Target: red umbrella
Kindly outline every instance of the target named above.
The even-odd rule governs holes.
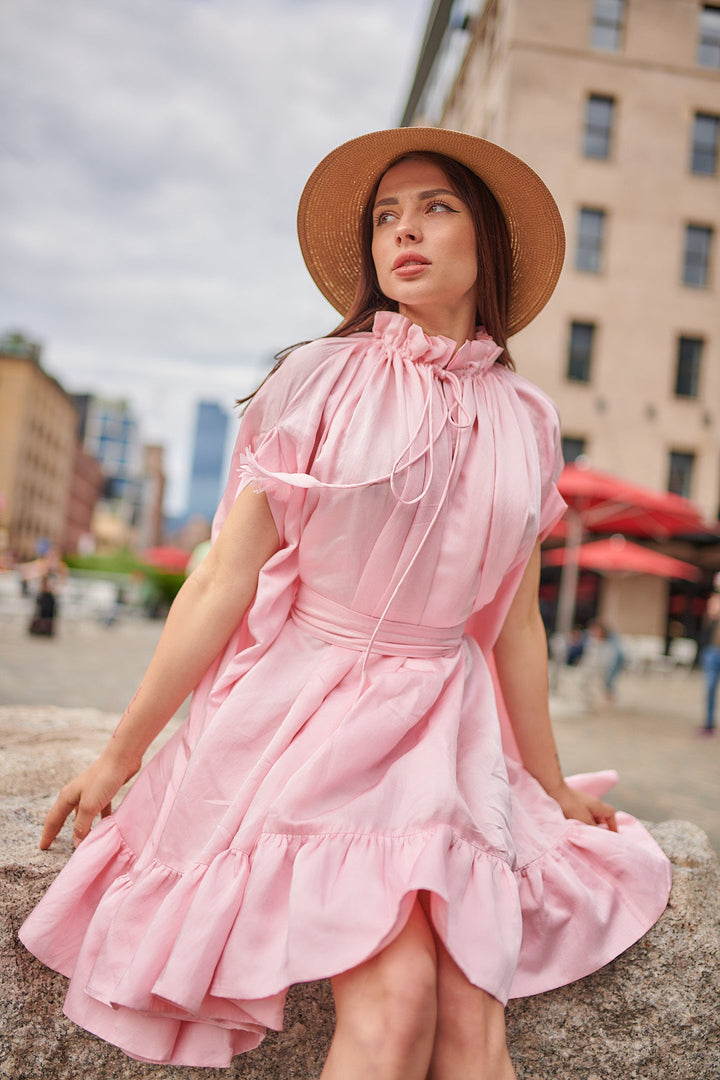
[[[570,507],[566,519],[574,513],[579,515],[584,531],[629,533],[636,536],[665,538],[683,533],[708,532],[699,509],[688,499],[674,493],[657,491],[610,474],[577,464],[566,465],[558,483],[559,491]]]
[[[663,538],[681,534],[710,532],[704,524],[701,513],[691,501],[673,493],[657,491],[575,462],[565,467],[558,482],[559,489],[569,506],[563,520],[566,554],[560,586],[557,629],[566,635],[572,627],[578,574],[578,552],[586,531],[629,533],[636,536]]]
[[[623,536],[614,536],[606,539],[583,544],[577,550],[577,562],[579,567],[600,572],[621,572],[635,574],[648,574],[668,578],[680,578],[688,580],[697,580],[700,576],[700,571],[690,564],[643,547],[626,540]],[[544,565],[564,565],[568,558],[567,550],[563,548],[547,551],[543,556]]]
[[[171,545],[164,545],[147,549],[142,556],[144,562],[156,568],[172,572],[181,573],[185,571],[190,557],[190,552]]]

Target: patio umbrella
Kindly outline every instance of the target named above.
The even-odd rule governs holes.
[[[697,580],[700,576],[700,570],[693,565],[633,543],[618,535],[605,539],[582,544],[577,550],[577,562],[579,567],[603,573],[649,574],[666,578],[676,578],[688,580]],[[547,565],[564,565],[569,557],[565,547],[544,552],[543,563]]]
[[[657,491],[584,465],[572,464],[565,466],[558,483],[559,490],[570,509],[564,520],[578,514],[584,531],[627,533],[635,536],[665,538],[684,533],[707,532],[700,510],[688,499],[674,493]]]
[[[673,493],[657,491],[579,463],[565,466],[557,485],[568,506],[562,525],[566,540],[559,596],[557,628],[560,634],[569,634],[573,621],[578,573],[578,552],[586,532],[624,533],[647,538],[666,538],[680,534],[709,533],[699,510],[690,500]]]

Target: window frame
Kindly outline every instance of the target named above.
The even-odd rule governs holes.
[[[590,41],[592,48],[608,52],[616,52],[622,50],[623,44],[627,5],[625,0],[594,0],[590,34]],[[610,7],[615,7],[615,12],[610,12]]]
[[[702,4],[698,10],[698,41],[697,60],[698,66],[715,70],[720,69],[720,4]]]
[[[720,142],[720,115],[699,111],[695,111],[693,121],[690,164],[690,170],[693,175],[704,176],[717,176],[718,150]],[[705,143],[699,136],[699,129],[703,121],[711,121],[715,137]],[[704,157],[711,163],[711,168],[697,167]]]
[[[688,222],[685,227],[685,234],[683,256],[682,283],[690,288],[707,289],[710,284],[710,274],[714,233],[714,226]],[[702,251],[699,245],[694,251],[690,242],[693,235],[697,237],[704,235],[707,239],[707,243]],[[693,271],[693,267],[697,269],[696,280]]]
[[[597,323],[587,320],[574,319],[570,322],[565,377],[568,382],[587,384],[591,382],[597,327]],[[582,332],[587,332],[586,341],[576,340]]]
[[[686,498],[691,498],[697,454],[693,451],[670,449],[668,457],[668,473],[667,488],[668,492],[680,495]],[[682,477],[682,483],[678,486],[673,484],[673,477],[679,473]]]
[[[704,338],[683,334],[679,334],[677,340],[674,386],[674,397],[683,400],[697,400],[700,395],[700,385],[703,354],[705,342]],[[681,383],[685,380],[690,388],[686,391],[681,389]]]
[[[604,209],[596,207],[580,207],[577,220],[577,239],[575,257],[575,269],[580,272],[598,274],[602,273],[604,268],[605,241],[607,217],[607,213]],[[599,228],[593,233],[583,228],[583,222],[588,223],[594,220],[599,223]],[[583,259],[587,255],[587,262]]]
[[[585,109],[585,118],[583,134],[583,153],[585,158],[592,160],[609,160],[612,155],[614,130],[615,126],[616,99],[613,95],[591,92],[586,96]],[[593,106],[602,103],[607,106],[606,121],[603,125],[593,122],[592,112]],[[603,152],[597,153],[592,150],[593,142],[597,147],[602,143]]]
[[[561,435],[561,450],[565,464],[572,464],[580,457],[587,456],[587,447],[588,441],[585,436]],[[572,443],[577,444],[578,452],[574,454],[566,453],[566,447]]]

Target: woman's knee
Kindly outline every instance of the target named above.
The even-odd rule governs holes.
[[[334,979],[333,983],[338,1024],[353,1028],[356,1039],[367,1044],[396,1044],[402,1053],[405,1046],[413,1046],[418,1040],[433,1039],[436,1020],[437,998],[437,960],[433,935],[420,908],[416,905],[406,926],[397,938],[379,954],[359,967]]]
[[[505,1010],[501,1002],[469,981],[440,944],[438,962],[438,1007],[437,1036],[440,1041],[452,1043],[458,1053],[471,1051],[492,1057],[505,1050]]]

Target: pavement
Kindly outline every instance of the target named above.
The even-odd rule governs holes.
[[[620,675],[616,702],[610,706],[598,693],[589,703],[587,677],[577,669],[562,669],[550,701],[561,761],[566,774],[612,768],[620,773],[620,782],[607,799],[645,821],[690,820],[706,831],[715,850],[720,852],[720,735],[713,738],[698,737],[697,730],[702,721],[704,693],[702,675],[696,671],[627,671]],[[49,705],[67,708],[95,708],[110,714],[120,714],[134,693],[162,630],[162,623],[127,614],[109,628],[98,619],[78,617],[58,619],[58,635],[52,639],[29,638],[26,631],[27,619],[16,611],[10,615],[0,602],[0,705]]]

